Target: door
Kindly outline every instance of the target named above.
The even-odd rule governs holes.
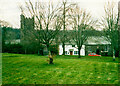
[[[70,55],[73,55],[73,51],[70,51]]]

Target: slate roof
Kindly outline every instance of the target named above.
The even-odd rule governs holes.
[[[97,36],[98,37],[93,36],[92,37],[88,37],[87,41],[84,43],[87,45],[102,45],[111,44],[107,39],[106,37],[102,36],[101,37]]]
[[[106,37],[102,36],[92,36],[88,37],[88,38],[84,44],[85,45],[107,45],[111,44],[107,39]],[[69,45],[76,45],[76,44],[72,39],[71,42],[67,42],[64,44]],[[60,42],[60,44],[61,44],[61,43]]]

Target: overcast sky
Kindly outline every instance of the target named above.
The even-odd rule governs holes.
[[[0,0],[0,20],[3,20],[9,22],[13,27],[18,28],[20,27],[20,15],[21,13],[19,9],[18,10],[18,5],[24,3],[24,0]],[[78,2],[80,7],[87,10],[87,11],[91,12],[92,16],[96,19],[100,19],[103,15],[104,17],[104,8],[105,2],[109,1],[107,0],[73,0],[74,2]],[[120,0],[108,0],[110,1],[114,1],[116,4],[116,11],[117,9],[118,1],[120,1]],[[43,0],[46,2],[49,0]],[[52,0],[55,1],[57,0]]]

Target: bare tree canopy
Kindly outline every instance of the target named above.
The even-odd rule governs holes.
[[[71,22],[73,23],[71,23],[73,27],[73,33],[72,38],[75,42],[78,48],[78,52],[79,56],[78,56],[80,59],[80,51],[82,46],[87,39],[89,34],[86,34],[85,31],[92,29],[93,29],[93,25],[94,27],[95,25],[97,21],[98,20],[93,20],[91,14],[82,9],[79,9],[79,7],[77,5],[75,9],[71,9],[71,14],[70,12],[71,16],[69,16],[73,19],[72,20]]]
[[[107,37],[108,41],[110,41],[113,53],[113,59],[115,59],[115,52],[118,47],[118,39],[117,41],[118,37],[118,20],[119,16],[118,18],[118,12],[117,14],[115,8],[115,4],[116,3],[112,2],[107,1],[109,2],[105,5],[104,9],[105,11],[105,15],[102,19],[101,25],[103,26],[103,29],[106,35],[105,36]]]
[[[52,1],[50,1],[47,3],[42,2],[38,0],[37,2],[33,2],[30,0],[29,1],[25,1],[25,7],[21,6],[20,7],[22,14],[23,15],[26,17],[34,18],[33,19],[34,23],[33,27],[34,25],[34,29],[32,29],[28,28],[25,32],[25,33],[29,33],[30,35],[27,34],[27,36],[29,39],[33,39],[34,41],[38,42],[38,46],[42,44],[46,45],[48,51],[49,51],[49,47],[55,38],[61,28],[61,18],[62,17],[58,16],[59,9],[61,9],[61,5],[59,5],[59,3],[56,5],[54,5]]]
[[[71,10],[72,9],[76,6],[76,3],[70,3],[66,0],[65,1],[63,0],[62,3],[61,7],[59,11],[59,15],[61,16],[62,22],[61,23],[63,32],[61,32],[63,33],[59,35],[61,35],[60,40],[62,44],[63,50],[63,55],[65,55],[65,43],[69,41],[70,40],[69,35],[66,30],[70,30],[70,23],[69,18],[70,20],[69,15],[69,13]]]

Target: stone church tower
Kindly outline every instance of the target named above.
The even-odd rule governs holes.
[[[35,35],[34,31],[35,33],[34,26],[34,17],[30,18],[28,18],[21,14],[20,16],[21,20],[20,22],[21,24],[20,29],[21,33],[20,38],[20,42],[24,47],[25,52],[26,54],[28,49],[29,50],[31,44],[29,44],[35,40],[33,36],[34,33]]]
[[[26,39],[27,41],[28,36],[29,38],[32,33],[29,32],[32,32],[34,29],[34,17],[30,18],[28,18],[21,14],[20,19],[21,17],[21,22],[20,20],[21,25],[20,30],[21,28],[21,35],[20,40],[21,38],[21,43],[23,43]]]

